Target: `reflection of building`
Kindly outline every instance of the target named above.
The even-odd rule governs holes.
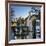
[[[39,38],[40,36],[40,20],[37,19],[36,22],[36,38]]]
[[[30,39],[32,38],[32,21],[28,19],[31,17],[29,15],[25,20],[26,27],[27,25],[29,28],[29,32],[30,30],[29,34],[30,35],[26,37]]]
[[[26,21],[25,22],[26,24],[29,28],[30,32],[30,36],[28,37],[35,38],[40,38],[40,10],[35,12],[30,11],[29,14],[29,16],[25,19]],[[37,12],[37,13],[36,14],[36,12]]]

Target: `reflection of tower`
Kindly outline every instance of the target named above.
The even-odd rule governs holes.
[[[26,24],[29,28],[30,32],[30,38],[40,38],[40,33],[41,35],[40,31],[40,27],[39,29],[40,25],[40,8],[38,11],[38,9],[34,7],[34,9],[33,7],[31,11],[29,11],[29,15],[26,19]]]
[[[41,35],[40,30],[40,10],[36,9],[35,10],[34,8],[35,12],[32,12],[32,17],[30,17],[34,19],[32,23],[33,28],[32,26],[33,34],[33,38],[40,38],[40,33]],[[34,18],[33,17],[34,15]]]

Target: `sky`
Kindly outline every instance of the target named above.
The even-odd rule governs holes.
[[[11,7],[14,11],[15,18],[16,16],[17,18],[20,17],[26,18],[29,14],[29,12],[31,9],[31,7],[27,7],[21,6],[13,6]]]
[[[21,6],[13,6],[12,4],[11,8],[15,11],[14,12],[13,15],[14,13],[14,18],[22,17],[25,18],[29,15],[29,11],[30,11],[32,7],[25,6],[27,7]]]

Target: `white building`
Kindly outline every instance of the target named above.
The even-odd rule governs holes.
[[[31,34],[27,37],[30,38],[34,38],[32,37],[33,35],[33,27],[32,22],[35,18],[36,20],[36,27],[35,25],[36,30],[34,30],[35,32],[35,36],[36,38],[40,38],[40,19],[39,19],[35,16],[39,16],[39,12],[35,13],[37,12],[31,12],[30,10],[29,15],[26,19],[26,24],[29,28],[30,32],[29,34]]]

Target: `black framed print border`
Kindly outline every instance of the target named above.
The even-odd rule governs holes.
[[[29,2],[29,1],[27,2],[27,1],[9,1],[7,0],[5,1],[5,6],[6,8],[5,8],[5,11],[6,11],[6,33],[5,33],[5,46],[24,45],[24,44],[42,44],[45,43],[45,3],[44,2]],[[25,8],[25,7],[36,7],[37,5],[34,5],[34,4],[38,4],[38,7],[42,7],[43,4],[43,41],[39,41],[39,42],[38,41],[37,42],[29,42],[27,41],[27,42],[25,42],[25,43],[23,42],[23,43],[9,43],[9,41],[8,41],[8,22],[9,20],[8,20],[8,12],[10,12],[8,11],[8,4],[11,4],[9,6],[11,5],[11,7],[13,6],[14,7],[16,6],[17,8],[15,10],[18,8],[19,9],[20,8],[21,9],[20,7],[22,6],[23,7]],[[26,18],[25,20],[28,19]],[[18,12],[18,11],[15,11]],[[32,5],[33,4],[33,6]],[[23,13],[25,13],[23,12]],[[23,39],[25,38],[25,37]],[[15,3],[16,3],[16,4]],[[13,4],[13,5],[12,4]],[[27,4],[27,5],[26,5]],[[29,5],[30,4],[30,5]],[[18,6],[18,7],[17,7]],[[19,6],[20,6],[20,7]],[[18,8],[19,7],[19,8]],[[10,10],[10,9],[9,9]],[[17,13],[16,13],[17,14]]]

